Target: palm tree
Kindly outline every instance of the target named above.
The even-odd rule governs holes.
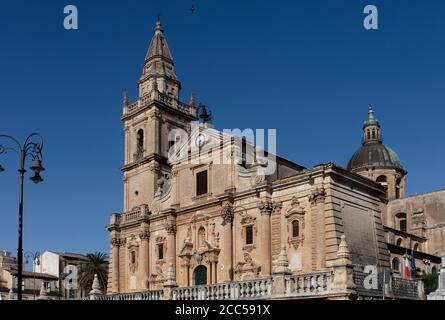
[[[106,291],[107,286],[108,268],[108,257],[106,253],[100,252],[96,252],[94,253],[90,253],[86,255],[86,260],[80,264],[79,268],[78,279],[79,284],[82,288],[88,292],[91,290],[94,279],[94,275],[97,274],[102,290]]]

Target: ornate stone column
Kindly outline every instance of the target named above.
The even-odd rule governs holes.
[[[226,202],[223,206],[221,211],[223,231],[223,253],[222,262],[224,267],[222,271],[221,281],[231,281],[233,277],[233,260],[232,233],[232,229],[234,214],[234,209],[232,203]]]
[[[217,271],[218,265],[217,261],[215,261],[211,264],[213,264],[213,281],[216,285],[218,282]]]
[[[271,275],[271,230],[270,217],[273,210],[273,202],[267,200],[260,202],[259,207],[261,215],[260,222],[260,231],[259,244],[262,268],[261,269],[261,274],[266,276]]]
[[[139,282],[143,290],[148,290],[149,269],[150,271],[149,258],[150,254],[149,253],[149,241],[150,237],[149,228],[148,224],[144,222],[141,225],[141,229],[139,235],[141,243],[140,248],[140,262],[139,266],[140,274]]]
[[[119,293],[119,248],[121,243],[121,239],[118,238],[116,233],[112,231],[111,246],[111,276],[112,280],[111,287],[111,292],[114,293]]]
[[[176,233],[177,229],[175,220],[173,216],[169,216],[166,228],[167,234],[167,262],[173,264],[173,269],[176,273]]]
[[[324,187],[319,188],[317,187],[312,193],[309,197],[309,201],[311,205],[310,213],[311,235],[311,246],[312,268],[315,270],[322,270],[326,268],[325,259],[326,261],[325,238],[326,237],[325,230],[325,210],[324,206],[325,202],[326,194]]]

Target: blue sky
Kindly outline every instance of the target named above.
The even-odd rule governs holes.
[[[217,128],[277,128],[278,151],[280,155],[307,166],[330,161],[343,166],[360,145],[361,129],[369,104],[374,104],[377,118],[382,122],[385,142],[397,152],[408,172],[408,194],[420,193],[445,187],[443,133],[445,90],[444,86],[445,64],[445,2],[436,0],[422,1],[346,1],[340,0],[272,1],[196,0],[197,13],[190,14],[192,0],[148,1],[55,1],[17,0],[0,3],[0,132],[10,134],[23,140],[32,131],[39,131],[45,138],[44,163],[44,183],[36,186],[27,181],[25,187],[25,251],[48,250],[86,252],[100,250],[108,252],[108,237],[105,227],[110,213],[122,210],[122,176],[119,170],[123,160],[123,128],[120,120],[122,91],[127,88],[133,101],[136,97],[136,84],[153,31],[156,16],[159,11],[182,86],[182,100],[188,101],[191,91],[212,109]],[[16,253],[18,192],[17,159],[13,153],[0,157],[0,163],[8,170],[0,175],[0,247]],[[63,27],[63,7],[69,4],[77,5],[79,10],[79,31],[66,31]],[[363,27],[363,7],[373,3],[379,10],[379,31],[366,31]]]

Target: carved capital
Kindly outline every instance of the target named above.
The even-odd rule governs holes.
[[[282,202],[273,202],[273,212],[276,213],[280,213],[282,208]]]
[[[274,209],[273,202],[272,202],[268,200],[266,201],[261,201],[259,204],[259,208],[262,216],[263,215],[270,215]]]
[[[232,224],[234,216],[234,209],[232,204],[228,202],[226,202],[223,206],[221,212],[222,221],[222,225],[224,226],[227,224]]]
[[[150,232],[148,230],[144,230],[139,233],[139,237],[142,241],[146,241],[150,239]]]
[[[155,163],[154,163],[149,166],[149,170],[153,172],[154,171],[159,172],[161,169],[160,165],[159,165]]]
[[[175,224],[168,224],[166,227],[167,234],[171,235],[175,235],[177,230],[177,228]]]
[[[320,203],[324,203],[326,197],[326,193],[324,187],[319,188],[317,187],[312,193],[309,197],[309,203],[310,201],[311,205],[315,205]]]
[[[125,239],[117,238],[112,238],[111,241],[111,246],[114,247],[120,247],[124,245],[125,245],[126,242]]]

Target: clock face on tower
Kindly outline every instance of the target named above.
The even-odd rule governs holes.
[[[199,149],[200,148],[205,144],[206,139],[204,135],[202,134],[200,134],[196,139],[196,145]]]

